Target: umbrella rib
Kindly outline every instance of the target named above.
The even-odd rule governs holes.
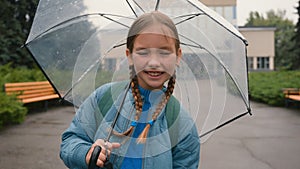
[[[77,16],[66,20],[53,26],[49,28],[45,31],[39,34],[33,39],[29,42],[26,43],[25,45],[26,45],[32,41],[39,38],[40,37],[47,32],[51,30],[68,22],[81,18],[94,15],[98,15],[110,20],[119,24],[128,28],[130,27],[126,25],[116,21],[117,20],[114,20],[104,15],[107,15],[119,17],[130,19],[134,19],[133,18],[125,16],[120,15],[110,14],[94,13],[90,13],[92,14],[86,14]]]
[[[123,109],[123,107],[126,97],[131,85],[130,84],[129,82],[128,85],[126,87],[125,92],[119,107],[114,118],[112,122],[112,124],[106,139],[105,140],[105,141],[109,141],[111,136],[113,132],[113,130],[115,126],[119,116],[121,113],[120,114],[122,107]]]
[[[68,89],[63,98],[65,101],[64,97],[65,99],[65,96],[67,96],[79,82],[84,78],[86,74],[90,72],[91,69],[95,67],[96,64],[97,66],[97,62],[98,64],[100,59],[97,59],[99,60],[95,60],[97,61],[89,67],[79,78],[75,83],[73,83],[72,87],[69,89]]]
[[[132,1],[136,4],[134,5],[138,5],[136,6],[141,9],[143,13],[144,12],[145,14],[145,10],[134,0]]]
[[[217,60],[227,73],[231,79],[234,83],[236,87],[237,87],[240,94],[241,95],[246,106],[249,107],[247,102],[245,101],[247,100],[245,95],[241,92],[241,89],[238,83],[238,82],[235,81],[232,75],[227,68],[228,67],[225,67],[224,63],[218,59],[217,58],[214,54],[213,54],[207,49],[196,42],[185,36],[181,34],[179,35],[190,41],[194,43],[195,44],[197,45],[193,46],[204,50],[207,52]],[[192,45],[187,45],[190,46]]]
[[[157,0],[155,7],[155,11],[157,11],[159,7],[160,1],[161,0]]]
[[[189,16],[191,17],[187,18],[186,19],[179,22],[175,23],[175,25],[178,25],[182,23],[192,19],[200,15],[205,15],[202,13],[198,13],[196,14],[188,15],[184,15],[176,17],[177,18],[182,18],[188,16]]]
[[[187,0],[187,2],[196,8],[204,13],[205,15],[213,20],[225,29],[232,33],[233,35],[237,37],[241,40],[242,40],[245,45],[248,46],[248,44],[247,40],[246,40],[239,36],[231,30],[222,24],[217,20],[211,16],[206,13],[196,5],[189,0]]]
[[[75,83],[73,83],[72,87],[69,89],[67,91],[62,99],[64,99],[66,95],[67,96],[70,93],[77,84],[84,78],[86,74],[90,72],[90,70],[91,70],[98,64],[101,59],[101,57],[95,61],[95,63],[90,66],[78,79]],[[116,48],[120,47],[126,44],[127,43],[119,43],[121,44],[116,43],[119,45],[115,45],[107,51],[104,55],[104,56],[112,50]]]
[[[104,15],[100,15],[103,17],[114,22],[128,28],[131,26],[128,26],[122,23],[115,20]]]
[[[190,13],[192,14],[187,14],[174,17],[174,19],[186,17],[190,16],[199,15],[204,15],[204,13]]]
[[[181,42],[180,44],[187,46],[192,47],[203,49],[204,49],[202,46],[198,45],[194,45]]]
[[[135,11],[131,5],[128,0],[126,0],[126,1],[129,6],[131,10],[134,14],[137,18],[138,17]]]
[[[199,138],[203,137],[212,132],[215,131],[220,128],[240,118],[248,114],[252,115],[251,112],[251,111],[248,107],[248,111],[241,114],[225,122],[210,130],[200,135]]]

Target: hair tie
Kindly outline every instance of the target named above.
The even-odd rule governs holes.
[[[151,127],[152,126],[154,122],[153,118],[152,120],[148,121],[148,125],[149,123]]]
[[[131,126],[136,127],[137,126],[137,122],[136,121],[132,121],[131,124]]]

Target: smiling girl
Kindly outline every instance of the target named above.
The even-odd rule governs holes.
[[[112,119],[115,115],[115,109],[111,108],[103,118],[96,118],[99,113],[99,101],[112,84],[106,84],[97,89],[83,104],[77,112],[70,126],[64,133],[62,137],[61,154],[62,159],[69,168],[87,168],[93,151],[96,145],[101,146],[102,150],[98,157],[96,165],[103,168],[108,156],[114,168],[129,169],[146,169],[161,168],[165,169],[182,168],[197,169],[199,161],[200,145],[198,134],[193,121],[185,110],[180,106],[178,101],[172,95],[176,80],[176,66],[179,65],[182,55],[177,29],[171,19],[162,13],[156,11],[140,16],[133,24],[128,33],[126,55],[128,59],[130,71],[130,88],[121,111],[121,116],[118,118],[114,132],[115,137],[126,140],[126,142],[105,142],[104,139],[107,134],[107,124],[111,124]],[[170,114],[179,112],[173,127],[168,123]],[[171,106],[171,100],[176,100],[173,104],[175,108],[171,110],[165,107]],[[166,81],[168,83],[166,87],[164,85]],[[171,129],[175,134],[171,135]],[[84,116],[85,122],[81,119]]]

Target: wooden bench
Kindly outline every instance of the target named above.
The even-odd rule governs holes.
[[[291,102],[300,102],[300,89],[298,88],[286,88],[282,89],[282,90],[284,94],[285,100],[285,104],[287,108],[289,104]]]
[[[47,110],[47,101],[52,99],[56,99],[60,97],[59,96],[48,81],[41,81],[37,82],[23,82],[11,83],[7,83],[4,85],[4,89],[7,95],[16,95],[19,100],[25,104],[28,103],[38,102],[41,101],[45,101],[45,107]]]

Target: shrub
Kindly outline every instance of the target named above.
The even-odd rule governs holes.
[[[25,118],[27,112],[27,108],[22,106],[24,105],[23,104],[17,100],[15,96],[8,96],[1,92],[0,93],[0,100],[1,98],[0,107],[0,129],[3,125],[10,124],[17,124],[23,122]]]
[[[271,72],[253,72],[249,73],[249,84],[250,98],[253,100],[269,104],[270,105],[279,106],[283,106],[284,104],[284,96],[282,90],[284,88],[300,88],[300,71],[275,71]]]
[[[4,84],[10,82],[17,82],[38,81],[44,80],[46,79],[43,74],[39,69],[28,69],[24,67],[13,68],[12,69],[11,64],[8,64],[0,66],[0,86],[1,84],[0,93],[0,128],[4,125],[9,124],[22,123],[25,118],[27,112],[27,108],[22,105],[24,104],[18,101],[17,100],[16,96],[7,96],[4,92]]]
[[[24,82],[35,81],[39,81],[46,80],[46,79],[42,72],[38,69],[30,69],[23,67],[13,68],[12,69],[11,64],[5,64],[7,65],[0,66],[0,85],[2,86],[5,84],[3,83],[12,82]]]

